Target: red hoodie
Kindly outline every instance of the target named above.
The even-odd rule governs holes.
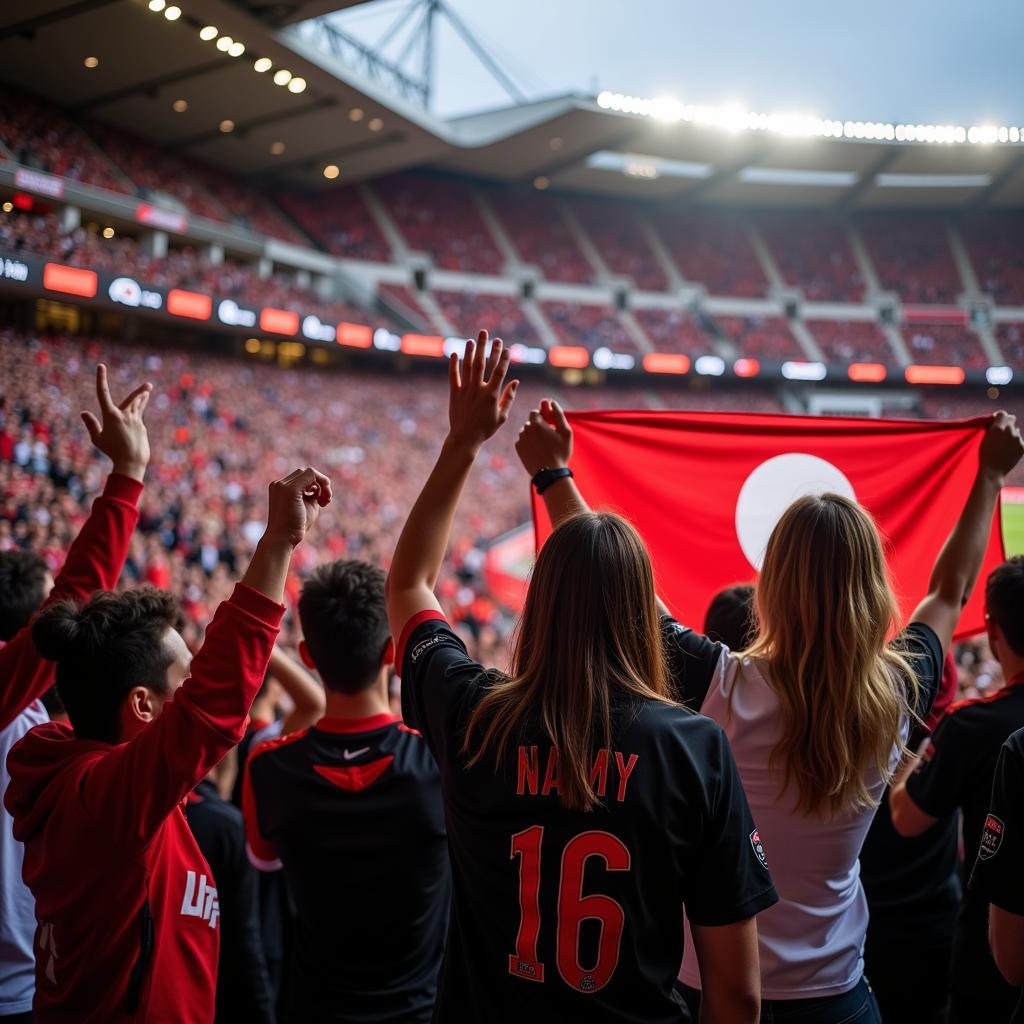
[[[155,1024],[207,1024],[213,1020],[219,936],[219,909],[212,874],[194,840],[180,806],[190,791],[243,736],[250,706],[263,681],[284,607],[240,583],[217,611],[186,680],[156,720],[128,743],[116,745],[77,739],[68,727],[53,722],[30,731],[12,750],[7,761],[11,780],[4,803],[14,820],[14,836],[25,843],[24,877],[36,900],[36,992],[32,1018],[39,1024],[78,1024],[139,1021]]]

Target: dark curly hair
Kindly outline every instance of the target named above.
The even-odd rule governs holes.
[[[48,568],[42,558],[35,554],[19,550],[0,552],[0,639],[4,642],[11,640],[20,629],[25,626],[44,600],[46,579]]]
[[[310,654],[327,688],[344,693],[356,693],[371,686],[377,676],[386,646],[391,636],[385,601],[385,574],[380,568],[358,560],[339,560],[320,567],[305,581],[298,604],[298,612],[304,638]]]
[[[34,643],[42,657],[57,662],[56,677],[57,689],[77,737],[116,743],[120,737],[119,715],[125,697],[133,687],[144,686],[162,695],[168,691],[167,670],[174,659],[164,640],[167,630],[174,627],[180,614],[174,596],[149,586],[120,593],[98,591],[85,603],[68,600],[55,603],[41,612],[31,627]]]

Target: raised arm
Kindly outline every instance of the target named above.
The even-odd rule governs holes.
[[[914,612],[910,621],[923,622],[934,630],[942,645],[943,655],[949,649],[962,609],[971,595],[983,562],[997,500],[1006,476],[1017,464],[1024,453],[1024,444],[1014,416],[1000,412],[995,414],[981,444],[978,471],[961,514],[939,555],[932,573],[928,594]]]
[[[242,739],[251,703],[262,684],[282,618],[285,581],[292,552],[316,520],[319,509],[331,500],[330,480],[309,467],[270,485],[268,525],[244,576],[231,598],[220,605],[206,633],[204,643],[192,662],[190,674],[156,719],[130,741],[110,751],[93,766],[83,785],[83,800],[93,815],[110,824],[112,832],[130,842],[146,842],[171,810]],[[112,806],[111,793],[121,794]]]
[[[282,723],[282,735],[286,735],[312,725],[322,717],[325,711],[326,703],[324,690],[315,677],[279,646],[275,645],[269,664],[269,672],[281,685],[292,701],[293,708]]]
[[[397,544],[388,579],[388,612],[393,635],[399,639],[404,628],[414,616],[423,611],[440,611],[440,606],[433,592],[449,541],[452,524],[460,496],[480,448],[508,418],[519,381],[504,382],[511,357],[500,339],[495,339],[487,356],[487,331],[481,331],[476,342],[468,341],[462,361],[453,353],[450,362],[449,431],[435,465],[409,515]]]
[[[96,387],[101,420],[88,411],[81,414],[95,447],[110,458],[114,466],[101,496],[95,500],[89,517],[69,550],[67,558],[43,607],[60,600],[71,598],[83,600],[97,590],[113,590],[122,571],[132,534],[138,521],[138,502],[151,452],[143,415],[153,387],[148,382],[138,386],[119,404],[114,404],[109,391],[106,366],[97,366]],[[28,624],[0,650],[0,729],[6,727],[16,716],[53,685],[55,667],[37,654]]]
[[[536,409],[531,411],[517,439],[516,450],[521,462],[532,481],[541,470],[569,468],[573,445],[573,431],[559,403],[545,398]],[[591,511],[571,476],[564,476],[550,483],[543,490],[542,497],[553,529],[572,516]],[[659,612],[663,615],[670,615],[668,609],[659,596],[657,600]]]

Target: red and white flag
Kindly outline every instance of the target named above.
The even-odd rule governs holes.
[[[854,498],[871,511],[884,538],[892,580],[905,617],[925,595],[936,558],[959,515],[976,473],[978,448],[990,418],[943,422],[687,412],[602,412],[567,414],[574,431],[573,471],[581,492],[594,509],[620,511],[639,529],[651,552],[660,594],[680,621],[699,628],[710,600],[722,586],[755,580],[771,530],[791,502],[808,493],[836,492]],[[1005,557],[997,507],[979,583],[961,617],[958,638],[984,630],[984,579]],[[537,549],[551,531],[542,499],[532,496]]]

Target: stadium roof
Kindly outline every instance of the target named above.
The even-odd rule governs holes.
[[[954,128],[830,122],[775,124],[765,115],[669,106],[610,94],[555,97],[448,120],[432,116],[403,82],[390,77],[362,53],[324,47],[322,33],[295,22],[353,4],[338,0],[25,0],[0,7],[0,75],[13,85],[44,96],[82,116],[107,121],[167,148],[252,178],[331,188],[321,172],[327,163],[341,166],[340,184],[420,165],[484,178],[633,198],[769,206],[809,206],[842,208],[1024,206],[1024,144],[1021,129],[973,128],[974,142],[938,141],[957,137]],[[259,57],[270,67],[260,74],[253,66]],[[240,43],[245,51],[233,57],[228,46]]]

